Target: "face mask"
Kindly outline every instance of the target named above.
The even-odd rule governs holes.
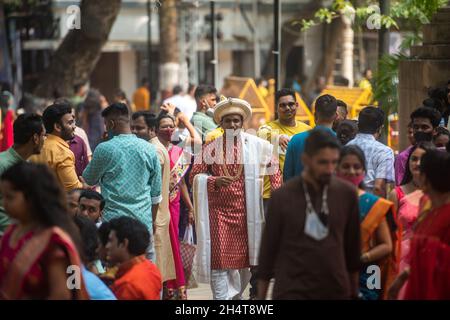
[[[328,227],[324,225],[315,211],[310,198],[305,182],[303,180],[303,184],[307,206],[306,209],[306,218],[304,230],[305,234],[315,240],[320,241],[324,239],[328,236],[329,232]],[[327,198],[328,186],[325,186],[323,191],[322,202],[322,210],[325,215],[328,215],[329,213],[327,202]]]
[[[162,138],[167,141],[171,141],[171,138],[173,134],[174,130],[173,128],[169,128],[165,129],[160,129],[158,135]]]
[[[324,226],[317,214],[313,211],[308,212],[308,210],[307,209],[306,215],[306,219],[305,224],[304,233],[310,237],[318,241],[325,239],[328,236],[329,230],[326,226]]]
[[[208,108],[206,111],[206,114],[211,117],[213,117],[214,113],[214,108],[210,107],[208,102],[209,101],[205,100],[205,103]]]
[[[433,137],[433,136],[432,132],[425,132],[419,131],[414,133],[414,137],[416,141],[416,143],[423,142],[431,142]]]
[[[357,187],[359,187],[362,182],[364,179],[364,175],[362,174],[358,176],[351,177],[342,175],[342,174],[337,173],[337,176],[340,178],[349,182]]]
[[[211,117],[215,116],[214,115],[214,109],[212,108],[208,108],[206,112],[207,115]]]

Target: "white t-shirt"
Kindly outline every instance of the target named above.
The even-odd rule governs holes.
[[[196,111],[197,107],[195,99],[188,95],[175,95],[163,101],[163,105],[165,103],[171,103],[174,105],[182,112],[187,116],[189,120],[192,118],[194,112]]]

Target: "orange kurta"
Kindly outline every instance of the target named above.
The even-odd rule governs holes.
[[[115,295],[119,300],[160,300],[160,294],[162,287],[162,280],[160,272],[154,263],[147,259],[142,255],[134,258],[133,259],[122,264],[116,274],[116,279],[111,286],[111,289]]]

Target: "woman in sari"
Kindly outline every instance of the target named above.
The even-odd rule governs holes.
[[[420,184],[424,193],[428,195],[431,202],[431,210],[418,218],[411,240],[409,258],[409,266],[397,278],[389,290],[389,299],[395,299],[407,280],[404,300],[450,300],[450,178],[450,154],[439,150],[431,150],[422,156],[420,167]]]
[[[8,228],[1,240],[0,251],[0,299],[88,299],[81,271],[81,263],[75,243],[79,243],[78,231],[68,215],[64,200],[64,195],[55,177],[46,166],[21,162],[8,169],[1,177],[0,186],[3,197],[4,208],[9,216],[17,222]],[[73,283],[73,288],[67,285]],[[72,270],[68,275],[67,270]]]
[[[171,138],[175,128],[175,118],[167,113],[162,113],[158,118],[157,135],[160,141],[168,150],[170,161],[170,175],[169,198],[170,221],[169,230],[175,266],[176,275],[176,279],[167,281],[167,293],[165,298],[170,299],[174,299],[177,295],[180,300],[187,300],[186,287],[186,281],[180,251],[179,231],[180,211],[180,199],[182,198],[188,209],[189,215],[189,223],[193,223],[193,207],[184,178],[189,169],[190,161],[190,156],[185,153],[183,149],[171,143]]]
[[[341,178],[349,182],[358,187],[360,211],[362,251],[361,259],[362,267],[360,275],[360,294],[364,300],[372,300],[381,299],[387,284],[393,277],[393,272],[395,268],[395,252],[390,227],[387,221],[392,219],[393,205],[391,202],[367,192],[363,191],[362,184],[366,170],[364,153],[358,146],[345,146],[342,150],[337,169],[337,175]],[[367,268],[372,265],[378,265],[381,269],[381,288],[377,289],[370,289],[368,285],[368,279],[372,274]]]
[[[394,208],[396,209],[398,220],[400,224],[401,234],[401,252],[399,270],[401,273],[407,266],[407,256],[409,252],[410,240],[413,230],[413,226],[418,218],[420,201],[424,194],[420,187],[420,162],[423,155],[427,152],[435,149],[434,145],[430,142],[420,142],[412,148],[407,163],[406,171],[400,186],[395,187],[387,198],[394,203]]]

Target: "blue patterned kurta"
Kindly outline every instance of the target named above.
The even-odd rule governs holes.
[[[122,134],[98,145],[94,152],[92,160],[83,173],[83,177],[89,185],[100,185],[102,194],[106,202],[102,220],[107,221],[122,216],[126,216],[137,219],[146,225],[151,232],[152,228],[152,205],[161,202],[161,167],[155,147],[148,142],[131,134]]]

